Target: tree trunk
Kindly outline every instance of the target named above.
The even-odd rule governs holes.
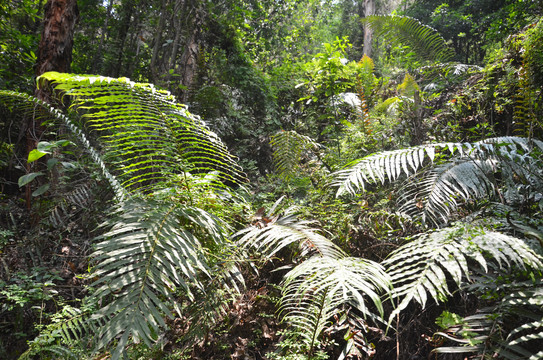
[[[364,28],[364,42],[363,53],[371,58],[372,54],[372,49],[373,31],[370,26],[366,25]],[[375,14],[375,0],[364,0],[364,16],[367,17]]]
[[[194,20],[192,24],[191,31],[179,64],[181,77],[180,88],[181,89],[180,100],[185,103],[187,102],[190,94],[190,90],[197,72],[198,64],[198,60],[200,49],[201,31],[204,17],[203,6],[199,1],[193,1],[194,9]]]
[[[154,41],[153,48],[152,56],[150,64],[150,78],[154,84],[158,78],[159,72],[157,68],[157,62],[159,49],[162,47],[162,34],[165,24],[166,15],[166,10],[169,0],[163,0],[162,4],[159,16],[160,16],[158,25]]]
[[[133,0],[129,0],[124,2],[123,3],[123,13],[119,31],[118,36],[118,47],[117,60],[115,65],[111,74],[112,77],[119,77],[121,72],[124,52],[125,47],[131,25],[131,21],[134,10],[135,5]]]
[[[166,81],[169,82],[171,77],[171,70],[175,68],[175,64],[181,36],[183,30],[181,25],[182,15],[186,13],[187,7],[187,1],[181,0],[176,0],[174,6],[173,22],[175,25],[175,37],[172,46],[169,63],[168,70],[166,77]]]
[[[36,68],[36,77],[48,71],[69,72],[71,67],[74,29],[79,17],[79,13],[76,0],[48,0],[44,8],[44,25],[38,49]],[[42,137],[45,128],[33,117],[26,119],[26,146],[27,154],[35,148]],[[41,86],[36,88],[35,95],[38,99],[51,103],[51,95],[47,87]],[[31,211],[31,188],[29,183],[25,188],[25,193],[27,209]],[[32,167],[35,163],[27,164],[27,173],[32,172]]]
[[[91,74],[101,73],[101,69],[103,56],[102,52],[108,31],[109,21],[111,17],[112,6],[113,4],[113,0],[109,0],[111,1],[107,1],[106,13],[106,17],[101,31],[99,45],[98,43],[98,48],[94,55],[92,64],[91,65]]]
[[[48,0],[45,6],[44,25],[37,55],[36,77],[48,71],[69,72],[71,67],[74,29],[79,17],[79,13],[76,0]],[[49,102],[50,99],[46,89],[36,89],[35,95],[40,99]]]

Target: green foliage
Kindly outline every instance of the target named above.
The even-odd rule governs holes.
[[[528,79],[534,88],[540,88],[543,84],[543,31],[543,21],[540,20],[534,27],[526,31],[524,42],[524,50],[523,57]]]
[[[318,151],[319,145],[309,137],[296,133],[298,132],[292,130],[290,131],[281,131],[271,137],[270,144],[274,149],[273,155],[276,172],[287,180],[297,174],[300,169],[299,164],[305,154],[311,151]]]
[[[192,299],[192,287],[203,289],[202,276],[211,277],[210,267],[207,263],[204,248],[215,246],[219,247],[225,242],[224,231],[218,220],[200,209],[178,203],[154,199],[132,199],[121,203],[104,226],[108,231],[99,237],[93,254],[96,264],[93,274],[97,279],[92,286],[97,288],[93,296],[104,301],[109,298],[114,299],[93,314],[93,319],[107,321],[106,325],[97,333],[95,338],[98,348],[103,348],[120,335],[114,357],[118,358],[131,338],[134,342],[142,341],[150,347],[159,334],[159,329],[165,327],[164,314],[171,316],[170,305],[175,303],[174,295],[178,286],[185,295]]]
[[[543,338],[541,330],[543,315],[541,308],[543,301],[541,280],[516,281],[504,282],[505,278],[493,278],[484,284],[487,293],[482,296],[488,296],[489,291],[500,300],[494,306],[488,307],[475,314],[464,317],[451,322],[445,332],[439,332],[435,335],[448,339],[457,346],[444,346],[436,348],[433,352],[440,353],[476,353],[480,357],[484,354],[509,360],[518,359],[539,359],[543,354],[540,349],[543,342]],[[473,287],[475,292],[480,293],[480,289]]]
[[[282,289],[281,311],[284,322],[290,324],[294,330],[290,339],[296,339],[294,344],[282,344],[292,351],[298,347],[297,352],[305,353],[310,358],[314,357],[320,343],[323,331],[332,327],[331,319],[339,313],[348,313],[351,308],[356,310],[357,315],[350,314],[363,323],[367,319],[378,321],[382,318],[384,311],[379,293],[388,291],[390,287],[390,279],[379,264],[368,260],[349,257],[335,245],[309,227],[312,223],[297,220],[293,213],[287,210],[284,216],[264,217],[253,226],[239,233],[241,237],[238,243],[245,248],[252,248],[268,259],[277,254],[282,249],[292,244],[298,244],[301,256],[307,259],[292,269],[284,278]],[[363,348],[369,345],[362,339],[358,347]],[[368,305],[366,298],[370,299],[373,306]],[[351,341],[349,348],[354,345]]]
[[[371,27],[375,32],[376,36],[382,36],[386,38],[388,42],[395,44],[405,44],[410,46],[420,58],[431,61],[444,62],[450,59],[454,53],[447,45],[445,39],[432,28],[413,18],[401,16],[387,15],[388,16],[378,15],[372,15],[361,20],[363,24]]]
[[[131,192],[149,190],[172,175],[183,171],[204,172],[217,171],[219,181],[236,183],[244,180],[244,175],[235,158],[231,155],[218,137],[206,127],[202,121],[188,112],[183,106],[176,104],[173,97],[167,92],[158,90],[148,84],[133,83],[127,79],[117,79],[95,76],[87,76],[53,73],[45,73],[40,79],[47,80],[58,90],[72,98],[71,108],[81,112],[85,126],[98,133],[106,153],[105,159],[111,164],[115,164],[116,174],[122,186]]]
[[[533,148],[529,139],[510,137],[483,140],[476,143],[452,143],[430,144],[411,148],[373,154],[347,165],[345,169],[332,174],[332,185],[338,187],[337,196],[347,193],[355,194],[359,190],[364,191],[367,183],[395,181],[403,175],[410,176],[422,169],[426,158],[433,162],[437,151],[441,149],[440,158],[445,151],[454,156],[447,162],[439,163],[423,174],[421,180],[409,182],[400,197],[401,212],[435,225],[446,223],[462,202],[493,196],[498,184],[494,174],[500,169],[504,180],[503,185],[510,189],[514,188],[516,182],[525,181],[533,185],[532,191],[541,192],[539,184],[542,177],[536,172],[531,172],[530,168],[541,166],[540,154],[543,144],[535,139]]]
[[[0,23],[0,61],[3,65],[0,69],[0,89],[5,89],[23,91],[31,91],[33,87],[32,78],[34,74],[33,67],[36,63],[37,58],[36,55],[39,36],[40,24],[42,20],[42,12],[43,2],[34,0],[20,0],[22,1],[3,2],[0,6],[0,17],[2,20]]]
[[[413,77],[413,76],[408,73],[407,72],[401,84],[398,85],[398,91],[402,96],[406,96],[413,97],[415,93],[415,92],[420,91],[420,89],[417,83]]]
[[[500,269],[504,268],[525,269],[529,268],[540,271],[543,267],[540,257],[521,240],[517,238],[486,229],[473,228],[461,225],[421,235],[391,253],[384,263],[394,285],[393,298],[399,298],[399,303],[393,314],[400,312],[413,300],[417,302],[424,308],[429,297],[438,303],[444,301],[451,294],[447,280],[449,276],[454,280],[456,286],[461,287],[465,279],[469,279],[473,267],[467,260],[473,261],[487,273],[489,266],[487,258],[492,260]]]

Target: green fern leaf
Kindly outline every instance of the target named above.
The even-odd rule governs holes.
[[[375,36],[383,36],[390,42],[394,44],[406,44],[410,46],[420,58],[427,60],[442,62],[448,61],[453,57],[454,53],[448,46],[443,37],[434,29],[421,23],[416,19],[404,16],[388,15],[372,15],[361,20],[363,24],[371,27],[375,32]]]
[[[40,77],[40,82],[47,80],[58,90],[71,97],[71,104],[70,108],[81,114],[86,126],[98,134],[103,145],[107,162],[112,165],[123,187],[133,192],[141,190],[148,191],[170,178],[174,174],[189,170],[197,173],[217,171],[222,182],[237,183],[244,181],[245,176],[236,160],[217,136],[197,117],[189,113],[184,106],[177,104],[170,93],[155,88],[151,85],[132,82],[125,78],[116,79],[98,76],[64,74],[49,72]]]
[[[278,215],[269,217],[263,222],[257,222],[252,226],[239,232],[235,235],[238,239],[237,243],[240,248],[252,249],[260,254],[266,259],[270,259],[282,249],[293,244],[297,244],[306,252],[315,252],[325,256],[336,258],[345,256],[345,253],[336,245],[325,237],[320,234],[311,226],[316,224],[312,221],[298,220],[293,208],[286,210],[283,216]]]
[[[364,316],[376,321],[382,321],[383,309],[380,293],[389,291],[391,284],[390,279],[379,264],[366,260],[347,257],[337,258],[314,256],[294,268],[286,275],[282,286],[283,292],[281,310],[283,321],[297,329],[310,348],[312,347],[333,316],[341,309],[351,307],[357,309]],[[377,315],[368,305],[365,298],[369,298],[377,310]]]
[[[271,137],[270,144],[274,148],[273,156],[275,167],[278,174],[282,177],[288,179],[295,175],[299,166],[299,164],[304,153],[318,149],[318,144],[309,137],[299,134],[295,131],[291,130],[292,131],[280,131]]]
[[[135,342],[142,340],[151,347],[160,329],[165,327],[164,316],[171,316],[170,304],[176,303],[173,294],[179,286],[187,296],[192,297],[192,287],[204,289],[200,275],[210,276],[210,270],[206,262],[202,245],[204,236],[217,244],[224,243],[224,231],[216,219],[200,209],[177,204],[168,204],[155,200],[130,199],[120,204],[115,212],[115,216],[103,226],[111,226],[110,230],[100,237],[93,256],[97,263],[93,275],[98,278],[93,285],[97,288],[93,296],[98,299],[104,299],[104,305],[93,315],[93,319],[107,321],[107,325],[101,328],[96,337],[97,348],[105,347],[113,340],[120,337],[117,348],[113,355],[114,359],[118,358],[130,338]]]
[[[447,282],[447,276],[451,277],[457,286],[461,286],[464,278],[469,278],[469,258],[483,269],[487,269],[487,258],[494,260],[500,268],[516,268],[525,269],[527,265],[535,269],[543,269],[543,264],[540,259],[522,240],[503,234],[488,230],[466,227],[453,227],[422,235],[393,252],[384,263],[394,285],[393,297],[400,299],[399,305],[395,310],[393,315],[405,309],[410,302],[416,301],[424,308],[429,295],[435,302],[442,302],[451,294]]]

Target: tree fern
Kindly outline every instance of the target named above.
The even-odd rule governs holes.
[[[375,31],[375,35],[385,37],[387,41],[396,44],[407,44],[415,51],[417,55],[424,59],[433,61],[444,62],[451,59],[454,53],[448,46],[443,37],[434,29],[421,23],[416,19],[404,16],[388,15],[372,15],[361,20],[363,24],[370,27]]]
[[[487,272],[490,259],[500,268],[511,268],[524,269],[528,267],[539,270],[543,269],[543,264],[538,256],[521,240],[517,238],[486,229],[456,226],[429,233],[422,234],[393,252],[384,262],[387,272],[391,276],[394,287],[393,297],[399,299],[399,303],[394,313],[398,313],[407,307],[412,301],[416,301],[424,308],[429,297],[438,302],[444,301],[451,293],[446,279],[451,278],[459,288],[465,279],[469,279],[471,264],[475,264],[481,269]]]

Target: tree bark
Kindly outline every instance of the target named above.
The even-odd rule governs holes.
[[[113,0],[109,0],[111,1],[107,1],[106,13],[106,17],[101,31],[100,38],[97,51],[95,53],[91,67],[91,74],[101,73],[100,69],[101,69],[103,53],[102,53],[107,34],[108,34],[109,21],[111,17],[112,6],[113,4]]]
[[[364,34],[363,53],[371,58],[372,54],[372,49],[373,31],[370,26],[366,25],[364,28]],[[367,17],[375,14],[375,0],[364,0],[364,16]]]
[[[69,72],[71,68],[74,29],[79,17],[79,13],[76,0],[48,0],[44,8],[44,17],[42,34],[39,44],[37,57],[36,70],[35,74],[38,76],[48,71]],[[43,136],[44,128],[40,122],[33,117],[29,117],[26,121],[26,129],[25,133],[27,154],[35,148]],[[39,99],[48,103],[51,103],[51,94],[46,86],[36,87],[35,96]],[[31,210],[31,188],[29,183],[25,188],[25,193],[27,209]],[[35,163],[27,164],[27,172],[30,173]]]
[[[181,75],[180,90],[181,88],[180,100],[185,103],[188,101],[192,85],[198,69],[198,61],[200,50],[201,31],[204,17],[205,16],[203,6],[199,1],[193,1],[194,11],[195,11],[194,20],[192,24],[190,35],[188,38],[184,51],[181,57],[179,66]]]
[[[69,72],[71,67],[74,29],[79,17],[79,13],[76,0],[48,0],[45,6],[44,25],[37,55],[36,77],[48,71]],[[49,102],[49,95],[45,89],[36,89],[35,95],[40,99]]]
[[[159,73],[157,66],[158,55],[159,51],[162,46],[162,33],[165,25],[166,19],[166,10],[169,0],[163,0],[162,4],[159,16],[160,16],[158,26],[157,28],[153,46],[152,56],[150,64],[150,78],[155,84],[157,80]]]

